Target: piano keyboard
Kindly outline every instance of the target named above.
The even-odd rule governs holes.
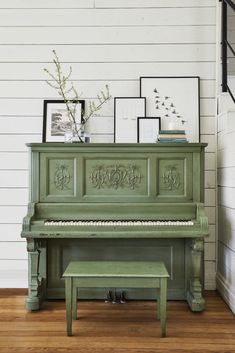
[[[115,221],[101,220],[93,221],[87,220],[89,221],[79,220],[80,221],[66,220],[48,220],[44,222],[45,227],[46,226],[193,226],[194,222],[190,220],[191,221],[177,221],[179,220],[173,221],[172,220],[166,221],[153,221],[149,220],[137,221],[127,221],[121,220]]]

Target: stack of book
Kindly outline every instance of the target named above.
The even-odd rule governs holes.
[[[187,139],[185,134],[185,130],[161,130],[159,131],[158,140],[160,142],[187,142]]]

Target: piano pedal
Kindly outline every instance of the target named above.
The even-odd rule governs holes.
[[[112,304],[116,304],[120,302],[120,296],[119,295],[115,290],[113,300],[112,299]]]
[[[112,296],[112,292],[109,290],[107,293],[107,294],[106,298],[105,303],[111,303],[113,299]]]
[[[122,291],[120,297],[120,304],[126,304],[127,300],[126,302],[125,293],[126,292]]]
[[[120,304],[126,304],[127,300],[126,302],[125,292],[123,291],[120,293],[119,293],[115,291],[114,294],[114,296],[111,290],[110,289],[107,293],[107,294],[106,298],[105,303]]]

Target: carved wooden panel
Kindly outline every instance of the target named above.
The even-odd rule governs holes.
[[[148,195],[148,159],[137,159],[133,160],[129,159],[117,159],[113,158],[111,159],[86,159],[84,163],[85,165],[84,172],[84,195],[93,196],[139,196]]]
[[[74,193],[74,160],[72,159],[49,159],[48,162],[48,194],[53,195],[73,195]]]
[[[69,156],[63,156],[63,158],[59,157],[58,154],[51,155],[49,154],[45,156],[43,155],[41,159],[40,192],[40,197],[41,201],[55,201],[60,202],[60,200],[73,200],[76,195],[76,158]]]
[[[182,160],[160,160],[159,163],[159,194],[162,195],[183,195],[185,191],[185,173],[184,160],[180,159]]]
[[[178,156],[174,156],[165,154],[158,157],[156,165],[157,173],[157,197],[163,202],[172,202],[176,201],[179,202],[190,201],[193,196],[193,183],[192,172],[193,168],[192,161],[192,154],[178,154]]]

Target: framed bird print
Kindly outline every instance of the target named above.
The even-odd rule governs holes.
[[[156,116],[161,117],[161,130],[185,130],[186,137],[189,142],[200,142],[200,116],[199,93],[199,77],[191,77],[187,76],[185,77],[140,77],[140,97],[146,97],[146,116]]]

